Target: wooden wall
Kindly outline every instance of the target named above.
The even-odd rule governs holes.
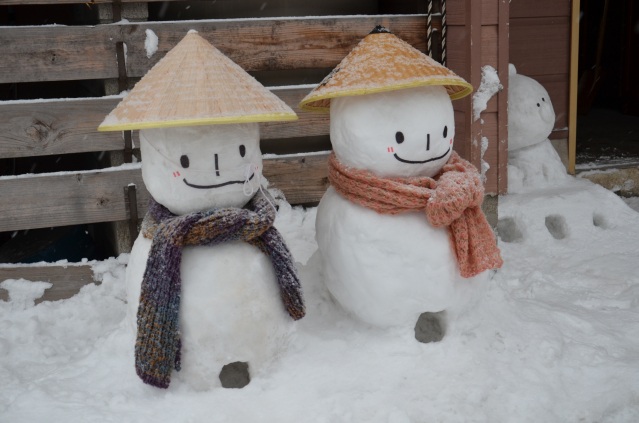
[[[449,67],[472,84],[476,91],[480,86],[482,67],[488,65],[496,70],[504,89],[490,100],[486,109],[477,120],[473,118],[472,97],[456,101],[454,105],[458,120],[457,126],[458,134],[456,138],[468,140],[459,147],[464,156],[470,159],[473,164],[480,169],[484,160],[490,167],[486,174],[486,192],[490,194],[501,194],[507,192],[507,102],[509,50],[508,46],[509,28],[508,21],[510,0],[447,0],[449,12]],[[482,152],[482,138],[488,139],[488,148]]]
[[[570,71],[571,0],[512,0],[510,6],[510,61],[516,66],[518,73],[531,77],[541,83],[548,90],[556,115],[555,127],[550,138],[557,139],[564,139],[568,137],[568,114]]]

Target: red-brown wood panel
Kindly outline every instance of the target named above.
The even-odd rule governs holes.
[[[466,130],[466,113],[459,111],[455,111],[455,138],[454,149],[459,153],[462,158],[468,159],[470,141],[467,137]]]
[[[447,14],[447,20],[449,25],[465,25],[466,21],[466,0],[446,0]],[[502,0],[481,0],[481,25],[496,25],[498,21],[498,1],[504,1]],[[479,3],[479,0],[473,0],[473,2]]]
[[[570,50],[569,40],[570,30],[570,17],[551,17],[549,18],[522,18],[510,20],[510,60],[517,68],[520,73],[531,76],[569,74]]]
[[[571,13],[571,0],[510,0],[510,18],[518,18],[545,17],[556,17],[560,16],[569,17]]]
[[[482,26],[481,31],[481,60],[482,66],[489,65],[496,69],[498,66],[498,50],[499,46],[498,41],[498,25],[490,25],[488,26]]]
[[[448,29],[447,54],[447,65],[450,69],[461,77],[470,82],[470,76],[468,66],[468,57],[466,53],[468,41],[468,29],[464,26],[450,26]]]

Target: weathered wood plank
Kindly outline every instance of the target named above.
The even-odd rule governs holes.
[[[329,114],[319,113],[311,113],[301,110],[298,106],[301,100],[314,88],[310,86],[309,87],[293,88],[273,89],[272,91],[279,97],[297,113],[299,120],[290,122],[273,122],[260,124],[260,129],[261,139],[279,139],[316,136],[325,135],[329,135]]]
[[[139,218],[145,214],[149,196],[143,182],[140,169],[129,166],[122,168],[111,168],[110,170],[28,176],[13,178],[0,178],[0,191],[3,195],[3,200],[0,204],[0,231],[6,231],[78,224],[127,220],[128,201],[124,194],[124,187],[134,183],[137,188],[137,202]],[[317,203],[326,188],[326,166],[327,154],[315,155],[269,159],[264,160],[264,174],[274,186],[283,190],[289,201],[293,204]]]
[[[3,200],[0,204],[0,231],[5,231],[77,224],[127,220],[127,206],[123,189],[133,182],[138,188],[138,203],[142,205],[148,203],[148,193],[141,188],[144,186],[139,169],[126,169],[124,170],[96,171],[28,176],[24,177],[0,179],[0,191],[3,195]]]
[[[97,127],[120,100],[119,98],[99,98],[97,99],[73,99],[66,101],[59,100],[14,102],[0,102],[0,157],[9,158],[100,151],[120,150],[124,148],[122,132],[96,132]]]
[[[94,283],[93,272],[90,265],[53,265],[35,266],[31,265],[19,266],[0,266],[0,282],[9,279],[18,279],[22,278],[34,282],[51,282],[53,286],[45,291],[42,297],[36,300],[36,304],[45,301],[53,301],[70,298],[79,292],[82,287],[90,283]],[[6,290],[0,288],[0,300],[8,301],[8,294]]]
[[[123,37],[128,49],[127,71],[129,76],[141,76],[172,48],[191,29],[195,29],[206,39],[247,71],[323,68],[333,68],[351,51],[354,46],[378,24],[383,24],[401,38],[422,51],[425,51],[426,34],[425,17],[421,16],[379,16],[286,19],[279,20],[264,19],[252,20],[229,20],[161,23],[139,23],[122,25]],[[145,42],[147,29],[153,30],[159,38],[158,51],[149,59],[146,55]]]
[[[526,18],[510,19],[510,60],[517,68],[518,72],[529,76],[544,75],[569,74],[570,45],[569,41],[570,27],[570,17],[551,17],[549,18]]]
[[[124,144],[121,132],[96,132],[97,128],[104,118],[120,101],[120,97],[106,97],[102,98],[11,102],[0,102],[0,158],[24,157],[85,152],[123,150]],[[329,134],[329,118],[327,114],[301,112],[298,107],[299,102],[313,87],[276,88],[272,91],[298,113],[299,121],[283,122],[261,124],[261,139],[280,139],[298,137],[324,135]],[[138,131],[133,131],[133,142],[138,145]]]
[[[264,171],[264,175],[269,181],[271,186],[281,189],[285,194],[288,202],[292,204],[313,204],[319,201],[328,187],[328,171],[327,166],[328,154],[317,154],[304,156],[275,159],[269,159],[265,162]]]
[[[121,28],[116,25],[101,25],[95,27],[73,26],[51,26],[5,27],[0,30],[0,55],[4,58],[0,62],[0,83],[113,78],[119,76],[115,51],[115,44],[120,38]]]
[[[333,68],[377,24],[384,24],[401,38],[421,50],[425,50],[425,17],[421,15],[413,16],[380,15],[376,16],[362,16],[240,20],[206,20],[191,22],[155,22],[115,24],[90,27],[44,26],[36,27],[4,27],[0,33],[0,53],[4,59],[0,63],[0,83],[115,78],[118,74],[115,46],[117,42],[125,42],[127,46],[127,72],[129,77],[141,77],[191,29],[197,29],[200,34],[247,71],[262,71],[294,69]],[[159,38],[158,50],[151,58],[147,57],[145,42],[147,29],[153,30]]]

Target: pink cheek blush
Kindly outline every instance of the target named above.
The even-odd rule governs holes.
[[[387,147],[387,152],[392,153],[394,153],[394,147],[390,146],[392,147]]]
[[[450,141],[450,145],[454,144],[453,143],[453,139],[451,137]]]

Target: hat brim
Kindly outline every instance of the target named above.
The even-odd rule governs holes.
[[[446,88],[450,98],[454,100],[462,98],[472,93],[473,89],[472,85],[462,80],[446,78],[434,78],[436,79],[424,81],[424,80],[407,83],[401,83],[378,87],[362,88],[356,88],[330,93],[321,94],[316,96],[310,96],[302,101],[299,106],[301,110],[307,111],[326,112],[330,112],[330,100],[336,98],[372,94],[426,86],[443,86]]]
[[[196,119],[187,119],[168,121],[156,121],[125,123],[116,123],[112,124],[104,123],[97,128],[99,132],[115,131],[134,130],[157,128],[182,127],[187,126],[198,126],[220,124],[230,124],[253,123],[287,121],[293,121],[298,120],[298,116],[294,114],[279,113],[281,114],[263,114],[247,116],[216,117]]]

